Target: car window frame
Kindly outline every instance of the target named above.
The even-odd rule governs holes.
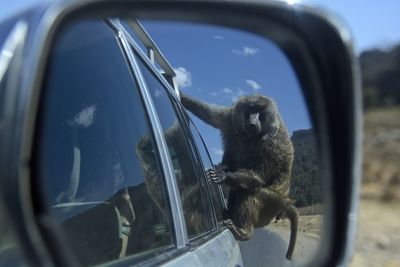
[[[146,112],[150,122],[151,130],[155,138],[155,144],[159,154],[161,169],[166,185],[169,198],[169,203],[171,210],[173,223],[172,223],[175,234],[175,245],[178,250],[186,247],[188,240],[185,221],[184,219],[178,186],[174,177],[173,169],[163,131],[157,113],[150,95],[146,87],[145,81],[142,74],[133,50],[130,43],[128,33],[124,30],[122,25],[117,17],[112,19],[107,19],[108,23],[117,36],[126,57],[130,69],[134,78],[138,84],[140,94],[144,103],[145,111]]]
[[[204,171],[204,166],[198,151],[196,143],[193,137],[190,129],[185,118],[186,115],[183,112],[180,102],[171,97],[171,93],[167,91],[170,100],[176,113],[179,122],[182,128],[185,139],[187,141],[189,150],[190,152],[191,160],[194,164],[195,172],[200,184],[200,189],[204,199],[207,213],[210,217],[210,224],[212,227],[208,233],[207,232],[197,235],[189,240],[193,243],[196,239],[200,239],[207,234],[216,230],[218,226],[213,203],[209,186],[206,181],[206,175]]]
[[[152,87],[149,86],[151,82],[147,76],[151,75],[150,79],[154,79],[154,82],[158,84],[163,93],[165,93],[164,99],[165,99],[164,103],[170,110],[172,116],[175,120],[184,140],[182,140],[185,151],[177,151],[175,146],[171,147],[171,143],[167,141],[167,145],[166,149],[172,164],[174,174],[173,179],[177,181],[180,195],[182,192],[181,185],[178,178],[175,174],[177,166],[174,161],[174,155],[178,155],[180,153],[186,153],[187,160],[189,160],[193,172],[194,180],[199,186],[199,196],[204,205],[204,217],[207,221],[207,226],[198,233],[190,236],[189,229],[187,229],[188,239],[191,244],[193,239],[194,240],[202,237],[210,233],[215,227],[213,220],[212,222],[213,212],[210,201],[207,195],[207,191],[204,174],[200,170],[193,148],[193,143],[190,136],[188,136],[188,129],[181,110],[179,102],[174,99],[165,85],[156,74],[158,71],[150,65],[151,63],[143,61],[142,55],[138,55],[137,52],[134,52],[141,71],[143,75],[145,84],[145,90],[147,90],[156,108],[156,113],[163,128],[165,122],[163,116],[158,116],[162,111],[158,110],[161,107],[157,100],[152,94]],[[186,210],[184,209],[185,203],[181,197],[182,208],[184,215],[185,215]],[[168,138],[165,134],[165,127],[162,130],[163,138]],[[179,166],[183,163],[178,161]],[[185,217],[186,225],[187,223],[187,218]]]

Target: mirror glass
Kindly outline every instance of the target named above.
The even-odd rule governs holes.
[[[127,259],[139,262],[166,255],[182,247],[181,235],[192,245],[194,254],[199,245],[214,238],[225,229],[229,229],[239,241],[244,266],[280,266],[291,263],[285,257],[288,250],[293,214],[297,209],[298,219],[297,239],[291,260],[296,264],[308,263],[315,255],[324,236],[324,185],[320,175],[319,157],[314,130],[307,109],[300,84],[288,59],[276,44],[264,37],[240,30],[213,25],[177,21],[121,19],[84,19],[67,24],[58,34],[51,48],[44,81],[36,155],[38,167],[35,173],[42,183],[46,202],[65,239],[82,265],[92,265]],[[183,219],[179,220],[178,212],[183,213]]]

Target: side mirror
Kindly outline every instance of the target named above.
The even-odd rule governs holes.
[[[0,197],[3,203],[0,209],[9,219],[4,221],[16,241],[17,255],[33,265],[59,264],[70,266],[77,264],[186,264],[256,265],[280,266],[288,263],[287,259],[312,266],[334,266],[346,263],[351,254],[356,225],[361,155],[361,98],[358,64],[353,53],[350,33],[340,20],[329,13],[303,5],[280,1],[124,1],[97,0],[88,2],[60,1],[30,10],[1,25],[9,33],[0,56],[0,101],[5,104],[1,114],[0,145],[3,149],[0,155]],[[192,119],[197,126],[207,148],[200,148],[190,129]],[[96,234],[101,236],[110,225],[109,239],[112,248],[96,243]],[[189,170],[203,178],[195,186],[186,180],[185,172]],[[186,145],[191,165],[182,164],[179,149]],[[297,232],[297,246],[289,241],[289,231]],[[164,108],[166,102],[178,114],[172,118]],[[206,169],[204,155],[211,158],[215,167]],[[76,252],[77,247],[87,248],[90,261],[85,262],[85,251]],[[287,222],[272,223],[286,217],[291,219],[291,228]],[[63,207],[61,216],[54,212],[54,207]],[[236,260],[224,261],[224,255],[229,255]],[[218,210],[218,206],[227,204],[225,211]],[[119,79],[123,72],[129,81]],[[118,94],[122,86],[127,92]],[[68,239],[83,246],[74,246]],[[107,220],[96,226],[104,216]],[[82,231],[91,236],[88,241]]]

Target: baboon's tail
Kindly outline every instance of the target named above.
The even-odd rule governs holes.
[[[298,229],[298,214],[296,209],[294,206],[290,205],[285,212],[286,217],[290,220],[291,230],[289,245],[286,256],[287,259],[291,261],[292,257],[294,250],[296,242]]]

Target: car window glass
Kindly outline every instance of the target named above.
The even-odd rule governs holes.
[[[190,125],[190,129],[193,137],[196,144],[203,164],[204,170],[206,172],[211,171],[209,170],[215,169],[212,162],[208,151],[201,136],[192,121],[188,118]],[[224,196],[221,185],[216,184],[212,183],[208,185],[211,194],[213,205],[216,215],[218,221],[221,222],[223,219],[223,212],[226,207]]]
[[[180,194],[189,238],[211,230],[211,224],[206,209],[205,198],[201,189],[201,184],[195,170],[189,145],[175,110],[170,100],[166,89],[148,68],[144,66],[142,61],[139,61],[146,83],[151,95],[158,115],[162,126],[173,166]]]
[[[49,66],[44,87],[44,98],[41,112],[37,159],[38,163],[37,175],[44,184],[45,196],[53,216],[60,225],[67,240],[81,262],[85,265],[99,264],[133,255],[140,255],[172,247],[174,240],[167,195],[159,165],[158,154],[136,84],[133,79],[118,43],[115,35],[103,21],[85,21],[68,26],[62,33],[51,52]]]

